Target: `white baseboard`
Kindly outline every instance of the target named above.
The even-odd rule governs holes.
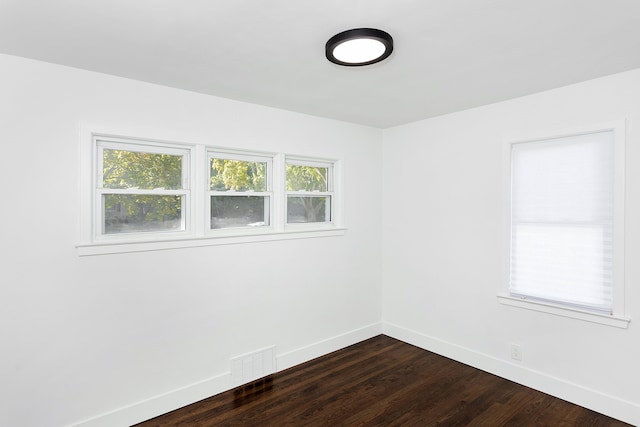
[[[185,387],[168,392],[92,418],[72,425],[75,427],[126,427],[155,417],[209,397],[232,389],[230,371]],[[375,323],[364,327],[276,356],[276,372],[286,369],[378,335],[382,333],[382,323]]]
[[[230,377],[230,372],[228,372],[188,386],[132,404],[72,425],[75,427],[126,427],[155,417],[209,397],[229,389]]]
[[[382,323],[375,323],[313,344],[276,356],[276,361],[277,367],[277,371],[281,371],[316,358],[357,343],[376,336],[382,333]]]
[[[383,322],[382,333],[389,336],[443,356],[526,386],[606,415],[634,425],[640,425],[640,405],[584,387],[544,373],[534,370],[463,347],[387,322]]]

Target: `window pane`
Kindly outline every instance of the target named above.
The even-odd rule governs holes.
[[[182,196],[132,195],[103,195],[104,229],[104,234],[132,233],[137,232],[168,231],[183,230],[182,213]]]
[[[269,197],[263,196],[211,196],[211,228],[215,229],[237,227],[260,227],[269,225]]]
[[[319,191],[324,192],[329,191],[328,180],[329,173],[328,172],[329,168],[323,167],[292,165],[288,164],[286,167],[286,177],[287,191]]]
[[[287,223],[303,223],[326,222],[330,222],[330,208],[331,200],[330,196],[287,196]]]
[[[266,179],[267,163],[234,160],[220,159],[213,158],[210,162],[210,189],[214,191],[267,191]]]
[[[109,149],[103,149],[103,188],[118,189],[134,188],[147,189],[163,188],[168,189],[182,189],[182,156],[178,155],[160,154]]]

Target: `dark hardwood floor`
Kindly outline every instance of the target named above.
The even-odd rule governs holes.
[[[627,424],[424,350],[380,334],[376,337],[284,371],[249,385],[217,395],[137,425],[138,427],[179,426],[457,426],[627,426]]]

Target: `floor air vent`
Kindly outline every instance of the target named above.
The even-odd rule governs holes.
[[[275,373],[275,346],[271,346],[249,353],[238,356],[231,359],[231,382],[232,387],[236,387],[269,375]]]

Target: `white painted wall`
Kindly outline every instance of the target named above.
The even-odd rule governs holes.
[[[640,424],[640,369],[640,290],[640,131],[640,69],[551,91],[385,130],[383,134],[383,315],[386,332],[391,335],[636,424]],[[496,298],[508,278],[508,255],[503,238],[508,222],[505,212],[505,169],[504,142],[510,137],[576,127],[626,118],[630,121],[626,149],[626,267],[627,315],[633,319],[627,330],[501,305]],[[518,343],[523,349],[522,363],[510,359],[510,343]]]
[[[127,425],[228,388],[229,358],[271,345],[276,345],[280,369],[379,333],[381,314],[381,174],[381,134],[379,130],[8,56],[0,55],[0,174],[2,206],[0,210],[1,289],[0,306],[0,426],[60,426],[91,420],[84,425]],[[85,124],[107,129],[118,129],[125,135],[342,159],[344,163],[346,236],[85,257],[76,254],[79,195],[79,126]]]

